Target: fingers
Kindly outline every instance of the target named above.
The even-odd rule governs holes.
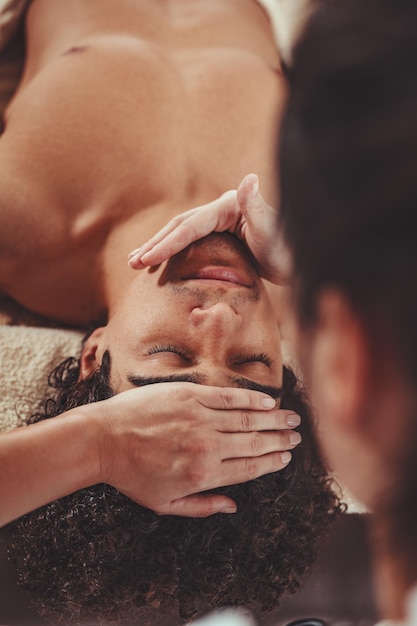
[[[267,431],[288,430],[296,428],[300,424],[301,420],[297,414],[288,410],[283,410],[278,409],[265,412],[260,412],[245,410],[241,410],[226,412],[219,412],[209,420],[218,432],[229,433],[245,433]]]
[[[259,457],[250,457],[243,459],[230,459],[223,462],[222,473],[218,478],[216,486],[224,486],[238,484],[259,478],[261,476],[279,471],[285,468],[291,460],[292,454],[288,451],[270,453]]]
[[[254,457],[261,457],[270,453],[285,452],[294,448],[301,442],[301,436],[298,432],[290,430],[283,430],[285,431],[270,432],[234,433],[227,438],[227,445],[224,451],[224,460],[231,459],[238,459]]]
[[[220,387],[200,386],[197,391],[199,403],[208,408],[215,409],[231,410],[236,409],[261,410],[269,410],[276,407],[276,400],[270,396],[264,393],[248,389],[228,387]],[[193,393],[197,393],[194,387],[190,387]]]
[[[249,389],[205,386],[196,386],[191,383],[181,383],[178,387],[174,402],[182,404],[191,399],[197,399],[200,405],[208,409],[205,415],[212,429],[224,433],[243,433],[292,429],[300,425],[301,419],[297,413],[289,409],[279,409],[276,400],[267,394]]]
[[[259,190],[259,184],[258,177],[254,174],[249,174],[242,181],[237,191],[237,198],[240,210],[245,219],[245,229],[242,234],[255,257],[261,263],[266,260],[263,256],[269,256],[268,251],[274,249],[276,245],[277,231],[277,212],[265,202]]]
[[[204,492],[210,489],[243,483],[258,478],[263,475],[280,471],[288,465],[292,457],[291,452],[287,451],[266,454],[262,456],[233,459],[228,459],[222,463],[217,473],[209,472],[205,480],[202,470],[200,482],[195,486],[198,491]],[[153,509],[155,513],[162,515],[175,515],[187,517],[205,517],[218,513],[233,513],[237,511],[236,503],[227,496],[215,494],[196,493],[172,501]]]
[[[204,237],[213,232],[221,232],[234,228],[239,213],[236,200],[236,191],[232,190],[225,193],[216,200],[205,205],[193,209],[175,217],[164,227],[142,246],[132,251],[129,255],[129,265],[134,269],[141,269],[148,266],[156,265],[176,254],[195,241]]]
[[[279,226],[278,212],[266,203],[259,191],[258,177],[254,174],[249,174],[243,179],[237,191],[237,198],[240,210],[245,219],[242,234],[256,262],[258,270],[261,276],[276,284],[283,285],[287,284],[292,273],[291,256]]]
[[[288,465],[292,458],[291,451],[269,453],[259,457],[252,457],[226,460],[221,465],[221,474],[212,479],[205,484],[201,481],[200,490],[205,491],[209,489],[243,483],[260,477],[264,475],[282,470]],[[159,507],[155,512],[161,515],[176,515],[186,517],[206,517],[218,513],[224,513],[228,514],[235,513],[237,509],[236,503],[229,497],[216,494],[193,494],[178,499]]]
[[[259,457],[253,457],[234,459],[229,459],[223,462],[221,468],[221,474],[213,480],[208,481],[205,485],[201,484],[201,492],[209,489],[243,483],[258,478],[263,475],[280,471],[288,465],[292,457],[289,451],[269,453]],[[219,513],[231,514],[236,512],[237,508],[236,503],[227,496],[215,494],[193,494],[175,500],[159,507],[154,512],[160,515],[176,515],[186,517],[206,517]]]
[[[214,230],[215,224],[213,215],[207,212],[202,209],[200,213],[187,216],[183,215],[183,221],[180,221],[164,234],[159,233],[158,241],[148,242],[140,252],[133,256],[129,261],[130,266],[135,269],[142,267],[157,265],[182,250],[195,241],[207,235]]]
[[[235,513],[237,509],[236,504],[232,499],[226,496],[214,494],[194,494],[173,501],[164,506],[159,510],[154,512],[158,514],[175,515],[186,517],[206,517],[218,513]]]
[[[266,225],[263,222],[263,217],[266,215],[270,216],[271,208],[264,200],[259,191],[259,180],[256,174],[248,174],[241,182],[237,190],[237,199],[241,211],[248,221],[249,225],[264,230]],[[273,225],[275,228],[275,223]]]
[[[139,248],[136,249],[130,252],[128,256],[129,260],[129,265],[135,269],[140,269],[146,265],[141,262],[142,257],[150,251],[160,242],[179,226],[183,220],[186,220],[190,211],[176,217],[171,220],[149,240]]]
[[[252,456],[240,458],[227,459],[222,462],[216,472],[209,471],[202,468],[195,468],[196,475],[199,474],[199,480],[194,480],[194,492],[204,492],[211,489],[238,484],[250,481],[264,475],[280,471],[288,465],[292,458],[291,452],[287,450],[273,452],[260,456]]]
[[[251,248],[250,238],[259,240],[254,244],[262,246],[264,238],[273,233],[276,227],[276,215],[272,208],[267,205],[259,192],[259,184],[258,177],[254,174],[249,174],[243,179],[237,191],[232,190],[225,193],[217,199],[207,204],[179,215],[173,219],[147,242],[129,254],[129,265],[134,269],[142,269],[148,266],[156,265],[182,250],[195,241],[213,232],[223,232],[227,230],[245,238]],[[241,226],[241,214],[245,217],[248,223]],[[249,240],[245,235],[244,230],[251,230]]]

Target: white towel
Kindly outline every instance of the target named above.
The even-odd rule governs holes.
[[[308,20],[314,10],[322,0],[257,0],[263,7],[269,16],[277,45],[282,58],[287,64],[291,64],[293,47],[301,35]]]
[[[23,425],[32,414],[43,408],[46,399],[52,395],[53,391],[48,384],[48,376],[55,366],[69,356],[80,356],[83,333],[76,331],[35,327],[0,325],[0,370],[1,374],[0,393],[0,431],[7,430]]]

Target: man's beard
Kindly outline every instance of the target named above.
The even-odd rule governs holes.
[[[215,607],[245,605],[257,614],[277,608],[281,595],[295,591],[314,560],[316,542],[327,532],[329,525],[339,510],[339,505],[317,453],[308,409],[299,391],[295,388],[285,392],[286,382],[291,373],[285,371],[283,404],[301,414],[303,442],[293,451],[293,460],[285,469],[244,484],[217,489],[217,493],[227,494],[236,501],[238,509],[236,514],[219,514],[201,519],[159,516],[137,504],[108,485],[95,485],[52,503],[24,517],[13,525],[14,538],[10,546],[10,556],[15,564],[21,586],[31,591],[38,611],[52,623],[113,624],[147,624],[169,614],[171,626]]]

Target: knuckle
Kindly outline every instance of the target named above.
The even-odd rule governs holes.
[[[222,389],[220,393],[220,398],[222,402],[225,409],[232,408],[233,406],[233,396],[231,392],[224,389]]]
[[[210,456],[212,449],[210,442],[199,437],[197,437],[192,442],[190,446],[190,451],[192,456],[197,458],[201,460],[205,458]]]
[[[200,437],[196,437],[187,444],[187,455],[188,459],[186,464],[185,475],[185,480],[190,486],[192,490],[201,490],[208,482],[210,477],[210,473],[215,463],[213,463],[213,453],[215,450],[213,443]]]
[[[247,480],[251,480],[257,477],[258,474],[257,469],[257,464],[255,459],[247,459],[246,462],[246,466],[245,471],[247,479]]]
[[[201,505],[201,508],[199,512],[199,516],[202,517],[207,517],[211,515],[215,512],[216,512],[215,501],[215,497],[213,496],[211,497],[207,497]]]
[[[259,434],[255,432],[252,436],[251,443],[252,454],[255,456],[259,456],[262,452],[262,440]]]
[[[271,454],[272,467],[278,468],[282,467],[282,457],[280,452],[275,452]]]
[[[242,430],[248,432],[253,430],[254,426],[254,418],[252,414],[248,412],[242,412],[241,416]]]
[[[180,403],[184,403],[190,400],[192,396],[191,391],[187,383],[179,383],[173,390],[174,401]]]
[[[274,414],[275,430],[279,430],[280,431],[283,429],[287,429],[288,427],[285,414],[283,414],[279,409],[274,412]]]
[[[232,205],[236,202],[237,195],[237,191],[235,190],[228,190],[222,194],[221,198]]]
[[[167,224],[175,227],[181,225],[184,220],[185,216],[185,214],[180,214],[171,219],[171,221]]]
[[[282,432],[277,433],[277,448],[280,452],[285,451],[291,449],[295,447],[291,442],[290,436],[288,432],[286,431]]]
[[[198,224],[192,223],[190,222],[187,224],[184,223],[184,229],[191,240],[194,240],[200,237],[199,227]]]
[[[202,464],[195,464],[188,469],[187,476],[187,481],[189,484],[192,491],[201,491],[208,482],[209,470]]]
[[[279,409],[275,409],[270,412],[270,414],[273,419],[273,425],[272,430],[281,432],[283,429],[287,429],[288,427],[286,421],[285,416],[282,415]]]

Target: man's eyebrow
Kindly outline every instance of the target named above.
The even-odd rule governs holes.
[[[137,387],[160,383],[181,382],[189,382],[199,384],[203,384],[207,379],[207,377],[199,373],[195,372],[193,373],[176,374],[156,376],[129,375],[127,378],[130,383]],[[243,377],[237,376],[231,376],[229,381],[234,383],[241,388],[248,389],[261,392],[271,396],[276,399],[282,398],[282,387],[278,387],[269,385],[264,385]]]
[[[269,385],[264,385],[243,377],[238,376],[234,376],[229,379],[242,388],[243,388],[261,392],[271,396],[275,399],[281,398],[283,392],[282,387],[278,387]]]
[[[198,384],[202,384],[205,379],[203,375],[195,373],[185,373],[183,374],[176,374],[160,376],[151,376],[133,375],[129,375],[127,378],[130,383],[137,387],[160,383],[179,382],[189,382]]]

